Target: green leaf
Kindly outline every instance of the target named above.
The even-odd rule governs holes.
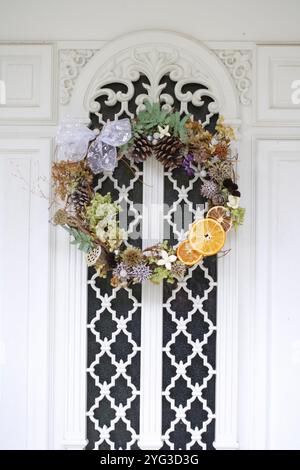
[[[90,245],[88,242],[81,242],[78,248],[82,251],[86,253],[88,252],[91,246]]]
[[[173,135],[180,138],[183,142],[186,142],[187,138],[187,131],[185,126],[186,122],[190,119],[190,115],[189,114],[182,117],[181,116],[179,112],[175,112],[175,113],[169,115],[166,120],[167,124],[168,125],[169,125]]]
[[[82,232],[79,230],[73,227],[64,226],[65,230],[73,237],[73,239],[70,243],[73,245],[78,245],[78,249],[85,252],[89,251],[93,244],[93,241],[91,236]]]
[[[163,126],[167,124],[167,118],[169,114],[167,111],[161,109],[160,104],[156,103],[151,103],[147,101],[143,104],[145,104],[146,109],[138,114],[136,121],[133,125],[133,131],[139,134],[142,134],[150,131],[154,129],[159,125]]]

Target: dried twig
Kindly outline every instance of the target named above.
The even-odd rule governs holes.
[[[219,259],[225,257],[231,250],[232,249],[228,249],[226,250],[218,252],[221,254],[216,257]]]
[[[22,189],[27,190],[29,190],[31,194],[35,195],[42,198],[46,200],[50,203],[50,199],[44,192],[41,187],[41,182],[50,184],[48,178],[44,176],[38,176],[36,185],[30,185],[30,182],[25,179],[21,172],[19,167],[17,167],[17,172],[15,173],[11,173],[12,175],[13,176],[17,178],[25,185]]]
[[[95,239],[93,234],[90,230],[85,227],[82,221],[78,218],[74,216],[69,215],[68,218],[69,225],[72,226],[79,229],[79,230],[92,238],[94,243],[98,245],[108,254],[109,252],[105,244],[98,239]]]
[[[135,172],[134,172],[129,164],[129,162],[128,164],[124,158],[123,160],[123,156],[120,160],[121,161],[128,167],[134,176],[135,176]],[[137,180],[138,181],[142,184],[149,187],[153,187],[153,186],[146,183],[139,177]]]

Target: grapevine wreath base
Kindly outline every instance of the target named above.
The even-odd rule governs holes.
[[[233,129],[225,125],[223,119],[219,118],[213,135],[204,128],[201,122],[193,121],[188,115],[182,116],[177,112],[167,112],[158,105],[146,102],[145,107],[132,121],[126,118],[106,123],[101,130],[91,130],[76,120],[68,118],[61,123],[56,137],[58,157],[52,168],[52,179],[55,195],[60,205],[53,218],[53,223],[62,226],[72,237],[72,243],[85,253],[87,265],[94,267],[100,277],[109,277],[112,287],[123,287],[133,284],[148,281],[158,284],[165,280],[171,283],[184,277],[187,267],[200,262],[204,257],[215,255],[224,247],[227,231],[243,223],[244,209],[239,207],[240,195],[236,181],[235,166],[237,158],[234,142],[235,138]],[[113,201],[110,193],[104,194],[95,191],[93,183],[94,175],[106,172],[112,172],[120,159],[125,157],[127,161],[142,162],[149,158],[156,158],[168,171],[181,167],[188,177],[200,176],[202,181],[201,196],[207,200],[209,209],[205,218],[194,222],[191,227],[187,239],[181,242],[175,250],[166,240],[144,250],[128,245],[126,231],[119,226],[118,215],[120,211],[119,205]]]

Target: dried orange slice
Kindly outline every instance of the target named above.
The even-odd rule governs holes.
[[[207,217],[215,220],[220,223],[225,231],[226,232],[230,230],[232,226],[232,220],[230,212],[226,207],[222,206],[215,206],[210,209],[207,214]]]
[[[226,234],[221,224],[215,220],[210,218],[206,218],[195,222],[192,226],[190,232],[189,237],[189,241],[192,249],[199,252],[204,256],[211,256],[217,253],[221,250],[224,245],[226,238]]]
[[[177,250],[177,256],[179,260],[183,263],[188,266],[192,266],[193,265],[200,261],[203,257],[203,255],[197,251],[196,251],[192,249],[188,240],[184,240],[178,245]]]

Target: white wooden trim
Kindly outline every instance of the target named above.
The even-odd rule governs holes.
[[[238,442],[237,413],[238,409],[237,402],[238,345],[238,300],[237,271],[238,267],[237,262],[237,246],[236,235],[233,231],[230,235],[225,248],[231,250],[228,255],[218,260],[217,315],[217,343],[216,366],[216,423],[214,447],[218,450],[234,450],[239,447]]]
[[[228,235],[225,247],[226,250],[230,250],[227,256],[218,258],[217,285],[217,334],[216,357],[216,421],[214,446],[216,450],[235,450],[239,448],[238,423],[238,356],[239,350],[238,346],[239,306],[239,287],[238,282],[239,276],[238,247],[238,235],[233,229]],[[240,139],[239,129],[236,126],[235,130],[237,138]],[[241,150],[239,147],[239,154]]]
[[[142,285],[142,295],[143,301],[142,305],[141,326],[141,374],[140,397],[140,435],[139,444],[142,449],[159,449],[162,445],[161,433],[162,417],[162,337],[163,315],[163,289],[161,285],[156,286],[149,282]],[[146,217],[143,213],[143,249],[163,240],[163,202],[164,170],[162,164],[152,157],[144,163],[144,174],[143,201],[151,201],[149,208],[144,203],[144,208],[147,212]]]
[[[66,382],[65,391],[65,407],[64,436],[63,445],[66,450],[79,450],[84,449],[87,443],[86,436],[86,350],[87,333],[86,331],[87,297],[87,269],[86,264],[81,252],[76,247],[69,245],[68,286],[68,295],[66,309],[66,319],[65,332],[67,332],[65,346],[65,378]]]

